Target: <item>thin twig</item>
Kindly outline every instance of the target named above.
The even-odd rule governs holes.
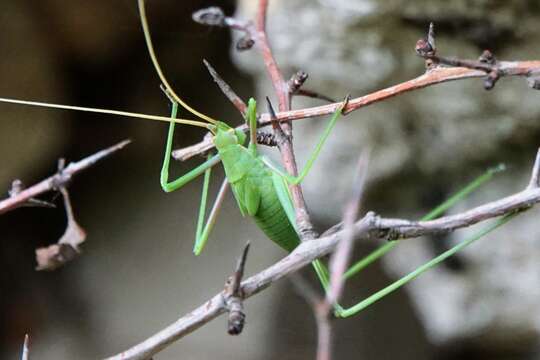
[[[131,140],[125,140],[121,142],[87,157],[77,162],[71,163],[63,170],[48,178],[34,185],[19,192],[13,196],[0,201],[0,215],[15,208],[42,193],[57,189],[60,185],[68,183],[74,175],[91,166],[106,157],[121,149],[131,142]]]
[[[328,360],[332,359],[332,327],[330,318],[334,305],[338,303],[343,291],[345,280],[344,274],[348,266],[353,248],[354,234],[354,224],[357,220],[360,209],[360,204],[365,185],[369,157],[367,152],[362,152],[359,158],[355,179],[356,179],[351,198],[344,211],[343,222],[343,237],[337,246],[330,260],[330,282],[324,299],[316,304],[313,308],[317,322],[318,332],[317,360]]]
[[[295,96],[296,95],[318,99],[323,100],[327,102],[332,103],[336,102],[336,100],[330,97],[311,90],[305,89],[300,89],[296,92]]]
[[[295,288],[297,293],[301,295],[311,308],[316,322],[317,330],[317,351],[316,360],[330,360],[332,352],[331,348],[332,342],[332,329],[328,312],[325,298],[321,297],[305,279],[300,275],[295,273],[290,276],[290,279]]]
[[[452,231],[462,227],[470,226],[485,220],[526,210],[540,202],[540,187],[527,187],[525,190],[494,202],[488,203],[457,215],[443,217],[436,220],[420,222],[396,219],[388,219],[378,218],[374,213],[369,212],[360,220],[355,223],[353,229],[354,239],[368,241],[385,238],[391,233],[401,239],[417,237],[423,235]],[[175,341],[185,336],[228,310],[224,298],[224,293],[220,292],[193,311],[182,317],[164,329],[126,351],[109,358],[109,360],[121,360],[146,359],[157,353]],[[265,289],[278,280],[308,265],[314,260],[332,252],[345,235],[344,230],[322,237],[314,241],[302,242],[293,252],[268,268],[242,282],[241,288],[245,299],[250,297]],[[540,161],[537,157],[536,163]],[[540,157],[540,150],[537,156]]]
[[[364,151],[359,157],[355,179],[356,179],[351,198],[345,209],[343,218],[344,238],[337,247],[330,261],[330,280],[329,289],[326,295],[326,299],[328,307],[329,312],[334,304],[338,302],[341,296],[345,281],[344,274],[348,266],[351,254],[354,237],[354,224],[357,220],[360,209],[360,205],[366,182],[369,157],[369,151]]]

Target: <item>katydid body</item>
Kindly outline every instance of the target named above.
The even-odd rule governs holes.
[[[221,122],[215,123],[215,135],[213,140],[218,154],[210,158],[207,162],[176,180],[168,183],[168,170],[175,123],[171,122],[167,141],[166,152],[162,170],[161,181],[162,188],[167,192],[178,189],[204,172],[206,173],[198,224],[202,224],[201,216],[204,216],[206,206],[208,179],[211,167],[220,159],[224,168],[227,181],[230,185],[242,215],[251,216],[259,227],[269,239],[288,252],[294,250],[300,243],[300,238],[296,230],[294,209],[289,194],[288,183],[298,183],[306,176],[319,152],[341,114],[342,106],[337,109],[303,172],[297,177],[291,177],[283,174],[273,166],[269,166],[269,161],[258,154],[256,145],[253,141],[256,130],[256,101],[250,98],[247,115],[251,134],[251,139],[247,147],[243,145],[246,140],[246,135]],[[198,225],[194,250],[195,255],[199,255],[207,241],[215,220],[211,218],[203,229]],[[326,267],[317,259],[313,265],[325,289],[328,283],[328,272]],[[177,104],[173,101],[172,118],[176,118]],[[338,307],[335,315],[341,315]]]

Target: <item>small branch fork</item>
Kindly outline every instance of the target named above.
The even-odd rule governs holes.
[[[83,228],[79,225],[75,219],[67,187],[73,176],[79,172],[89,167],[104,158],[119,150],[128,144],[131,140],[126,140],[122,142],[94,154],[77,162],[70,164],[66,169],[64,159],[60,159],[58,163],[58,170],[56,174],[25,190],[22,189],[22,184],[19,180],[13,181],[12,188],[9,192],[10,197],[0,202],[0,214],[7,212],[21,206],[44,206],[51,207],[51,204],[35,199],[34,197],[44,192],[54,190],[59,191],[63,198],[67,221],[67,225],[65,230],[58,242],[45,247],[37,248],[35,252],[37,265],[36,270],[53,270],[69,262],[78,256],[81,252],[80,245],[86,240],[86,233]]]
[[[0,201],[0,215],[21,206],[26,206],[28,202],[32,202],[36,196],[49,191],[58,189],[66,185],[71,181],[72,177],[106,157],[121,149],[131,142],[130,140],[125,140],[106,149],[100,151],[77,162],[71,163],[66,167],[61,169],[55,174],[28,188],[15,191],[10,190],[10,197]]]
[[[292,253],[266,269],[250,277],[242,282],[240,288],[244,299],[251,297],[268,287],[278,280],[308,265],[314,260],[332,252],[342,240],[346,238],[348,232],[352,231],[352,238],[356,241],[373,241],[381,239],[408,239],[431,234],[446,233],[490,219],[504,215],[527,210],[536,204],[540,202],[540,189],[538,181],[540,177],[540,150],[539,148],[529,183],[525,189],[513,195],[483,205],[455,215],[442,217],[431,221],[412,221],[400,219],[387,219],[376,216],[373,212],[369,212],[362,218],[354,223],[351,229],[344,229],[318,239],[301,243]],[[230,309],[225,300],[226,294],[224,290],[211,298],[200,306],[146,340],[119,354],[107,359],[112,360],[121,360],[148,359],[172,343],[197,329]]]

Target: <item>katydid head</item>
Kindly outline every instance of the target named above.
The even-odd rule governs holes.
[[[243,131],[235,129],[223,122],[218,122],[215,124],[216,128],[216,134],[213,139],[214,143],[218,149],[231,145],[238,144],[243,145],[246,139],[246,135]]]

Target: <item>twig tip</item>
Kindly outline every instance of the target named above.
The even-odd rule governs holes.
[[[540,147],[537,152],[537,153],[533,167],[531,178],[529,183],[528,188],[536,188],[540,187]]]

